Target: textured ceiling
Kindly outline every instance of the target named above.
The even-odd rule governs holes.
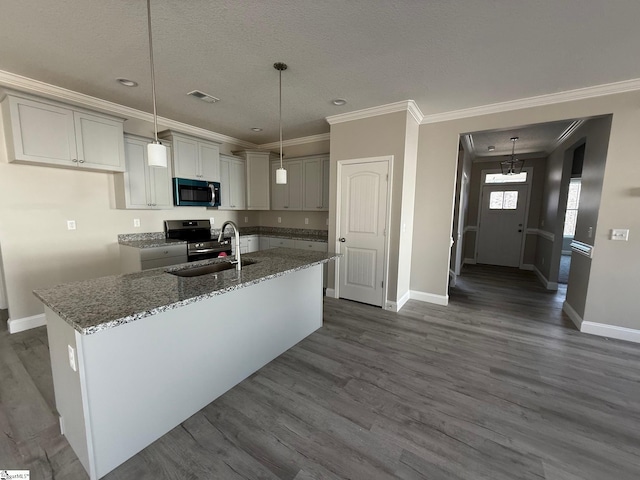
[[[328,132],[325,116],[411,99],[427,115],[640,77],[640,62],[634,62],[640,42],[640,2],[636,0],[570,0],[536,2],[501,0],[418,1],[414,0],[244,0],[152,0],[153,26],[159,115],[256,143],[277,140],[278,73],[271,66],[276,61],[285,61],[290,67],[283,75],[284,139]],[[2,2],[0,14],[0,69],[142,110],[151,111],[145,0],[11,0]],[[222,99],[212,106],[184,95],[196,88]],[[117,76],[139,81],[140,87],[127,89],[114,82]],[[330,100],[341,96],[350,102],[344,107],[332,106]],[[263,127],[262,133],[251,132],[250,127]]]
[[[516,155],[520,154],[541,153],[548,154],[554,149],[569,127],[573,125],[574,121],[561,121],[516,128],[507,130],[478,132],[470,134],[474,157],[487,157],[511,155],[512,149],[511,137],[518,137],[515,150]],[[489,146],[494,146],[495,150],[491,153],[488,149]]]

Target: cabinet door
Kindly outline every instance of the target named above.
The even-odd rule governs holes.
[[[21,98],[7,96],[6,100],[9,104],[11,128],[12,132],[11,145],[13,149],[13,154],[9,161],[23,161],[64,166],[74,166],[77,162],[77,157],[73,111],[64,108]]]
[[[320,251],[325,252],[328,250],[327,246],[329,245],[325,242],[299,240],[295,240],[295,248],[314,251]]]
[[[173,156],[175,175],[176,177],[197,180],[201,180],[201,175],[198,168],[198,142],[194,140],[182,137],[174,136],[173,139]]]
[[[125,184],[126,208],[137,209],[149,209],[151,201],[148,194],[149,186],[147,175],[146,156],[146,146],[143,142],[133,139],[126,139],[125,144],[126,167]]]
[[[243,161],[232,160],[230,163],[231,203],[231,208],[242,210],[246,208],[246,190],[245,169],[245,165]]]
[[[219,208],[222,209],[231,209],[231,187],[232,189],[231,180],[231,160],[227,158],[220,158],[220,184],[221,182],[220,190],[221,204]]]
[[[269,243],[269,237],[261,236],[259,238],[259,250],[265,250],[270,248]]]
[[[170,166],[166,168],[158,167],[152,167],[146,166],[148,174],[148,182],[152,207],[158,209],[166,209],[173,208],[174,205],[171,178],[171,170]],[[169,158],[171,158],[171,149],[169,149],[168,154]],[[146,152],[146,145],[145,147],[145,154]]]
[[[269,210],[270,204],[270,152],[263,153],[249,152],[246,156],[246,180],[247,202],[247,209],[252,210]]]
[[[290,248],[295,248],[295,240],[291,239],[283,238],[271,237],[270,242],[270,247],[273,248],[281,247]]]
[[[212,144],[202,142],[198,142],[198,148],[200,167],[201,180],[220,182],[220,163],[219,146]]]
[[[321,210],[329,211],[329,197],[330,175],[330,158],[322,158],[322,165],[321,188],[321,196],[322,200],[321,205]]]
[[[314,211],[322,208],[322,159],[316,159],[318,158],[303,161],[304,188],[303,193],[303,210],[307,210]]]
[[[80,167],[100,170],[121,172],[125,170],[123,130],[123,122],[82,112],[74,112],[74,116],[78,163]]]
[[[287,170],[287,184],[289,192],[288,199],[288,203],[284,206],[289,210],[302,210],[303,202],[302,194],[303,192],[303,182],[302,161],[292,161],[287,163],[285,167]]]
[[[276,171],[279,167],[279,163],[275,162],[271,164],[271,210],[284,210],[288,200],[288,194],[289,190],[287,185],[276,184]]]

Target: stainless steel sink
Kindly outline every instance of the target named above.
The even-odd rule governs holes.
[[[169,271],[170,274],[182,277],[190,277],[206,275],[236,268],[236,266],[230,262],[220,262],[204,266],[187,268],[176,271]],[[242,267],[256,263],[255,261],[247,260],[242,260]]]

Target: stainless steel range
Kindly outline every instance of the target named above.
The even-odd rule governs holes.
[[[211,236],[211,228],[209,220],[170,220],[164,222],[165,234],[166,238],[182,240],[187,242],[187,249],[188,261],[194,261],[215,258],[219,256],[231,255],[232,251],[230,238],[225,238],[221,241],[218,241],[218,236]]]

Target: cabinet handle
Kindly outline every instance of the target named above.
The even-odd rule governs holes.
[[[318,206],[315,208],[321,209],[322,207],[323,206]]]
[[[85,161],[86,160],[83,159],[79,160],[79,163],[85,163]]]
[[[162,252],[165,254],[166,254],[170,253],[167,251]]]
[[[284,206],[284,208],[289,208],[289,206]]]
[[[72,162],[76,163],[79,161],[76,159],[72,159]]]

